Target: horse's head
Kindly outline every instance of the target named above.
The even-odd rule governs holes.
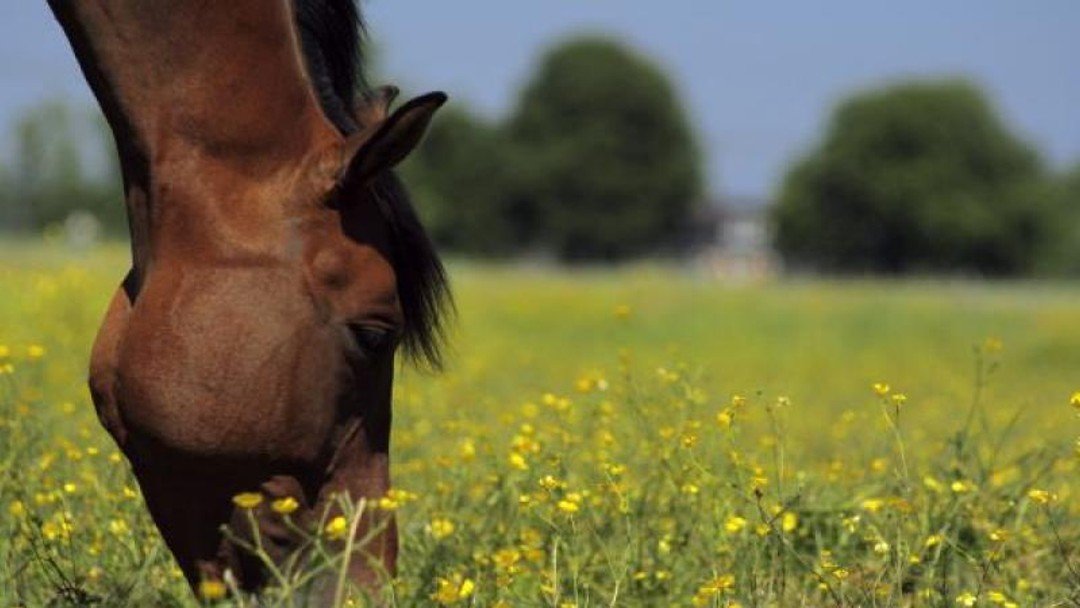
[[[318,156],[316,191],[299,226],[308,288],[318,315],[340,332],[353,375],[353,389],[380,400],[375,409],[388,408],[394,353],[400,344],[413,357],[438,365],[438,316],[447,294],[442,268],[409,203],[404,190],[391,171],[418,145],[434,114],[447,100],[443,93],[430,93],[408,101],[395,111],[389,110],[398,90],[388,86],[369,93],[354,110],[361,129],[326,148]]]

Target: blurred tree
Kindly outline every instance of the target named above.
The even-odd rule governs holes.
[[[955,81],[913,82],[860,94],[841,104],[833,115],[823,142],[789,172],[782,186],[774,217],[778,247],[788,263],[830,271],[868,271],[894,273],[913,271],[966,271],[994,275],[1015,274],[1033,270],[1041,244],[1050,237],[1053,218],[1052,199],[1037,156],[1031,148],[1008,132],[981,92],[971,84]]]
[[[112,138],[104,121],[96,111],[78,112],[62,101],[50,101],[28,109],[14,123],[10,168],[3,178],[3,194],[0,198],[0,227],[10,232],[39,232],[49,226],[63,222],[73,211],[85,211],[95,216],[109,232],[118,235],[126,233],[126,220],[121,191],[121,184]]]
[[[1080,164],[1059,176],[1053,182],[1053,194],[1057,203],[1053,236],[1047,243],[1040,261],[1039,269],[1043,274],[1080,276]]]
[[[493,256],[515,254],[529,232],[532,222],[514,196],[515,184],[509,172],[515,164],[511,159],[514,152],[502,132],[495,126],[484,122],[455,105],[435,120],[422,146],[412,155],[403,168],[403,176],[409,185],[431,234],[441,246],[462,253]]]
[[[548,53],[523,93],[507,131],[516,149],[514,175],[519,196],[513,217],[526,220],[516,235],[552,250],[564,260],[614,260],[647,253],[672,240],[676,231],[684,225],[703,189],[700,158],[688,121],[675,91],[662,69],[616,42],[600,37],[585,37],[566,42]]]

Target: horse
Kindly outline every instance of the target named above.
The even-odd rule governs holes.
[[[246,530],[252,518],[266,553],[280,564],[304,541],[270,506],[278,499],[297,505],[290,521],[312,523],[340,508],[338,496],[373,502],[390,489],[389,460],[392,385],[398,353],[424,367],[439,367],[445,320],[453,309],[446,273],[394,169],[416,146],[447,95],[435,91],[392,108],[397,89],[368,87],[362,71],[362,24],[355,0],[48,0],[112,131],[121,163],[131,242],[131,268],[112,298],[91,352],[89,388],[98,417],[130,464],[152,518],[192,589],[228,580],[251,592],[272,584],[266,569],[221,529]],[[355,530],[356,538],[368,538],[366,559],[353,559],[346,574],[360,587],[376,591],[395,570],[398,543],[394,517],[366,511]],[[243,493],[257,498],[239,506],[232,498]]]

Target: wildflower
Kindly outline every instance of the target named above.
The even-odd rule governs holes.
[[[977,489],[973,482],[965,480],[956,480],[951,483],[950,488],[952,492],[958,494],[971,492]]]
[[[399,489],[390,489],[385,496],[381,497],[377,502],[377,506],[380,510],[387,511],[394,511],[404,504],[411,501],[416,498],[415,494]]]
[[[733,534],[740,532],[747,526],[747,520],[738,516],[730,516],[725,522],[724,527],[727,532]]]
[[[345,537],[348,531],[348,522],[345,517],[339,515],[330,520],[324,528],[324,532],[327,538],[331,540],[339,540]]]
[[[716,595],[735,588],[735,576],[730,574],[719,575],[707,582],[699,589],[699,593],[706,592]]]
[[[9,504],[8,512],[14,519],[19,519],[25,516],[27,512],[25,505],[22,501],[17,500]]]
[[[902,393],[894,393],[891,397],[892,403],[897,407],[903,406],[907,400],[907,396]]]
[[[725,429],[730,428],[734,420],[734,411],[730,409],[725,409],[717,414],[717,422],[720,427]]]
[[[746,398],[738,394],[734,394],[731,399],[731,407],[737,410],[738,409],[743,407],[746,403]]]
[[[70,535],[74,528],[67,514],[58,514],[51,519],[45,522],[41,526],[41,534],[48,540],[66,540]]]
[[[475,583],[471,579],[463,578],[459,574],[449,578],[440,578],[437,580],[436,591],[430,598],[443,605],[450,605],[455,604],[470,597],[473,593],[475,588]]]
[[[1003,529],[999,528],[990,532],[988,536],[994,542],[1000,543],[1004,542],[1008,539],[1009,533]]]
[[[42,345],[34,344],[28,347],[27,351],[27,355],[29,359],[34,360],[40,359],[44,357],[46,353],[45,349]]]
[[[504,548],[495,552],[492,557],[492,561],[497,569],[506,572],[511,572],[515,569],[516,565],[521,559],[521,554],[518,550],[511,548]]]
[[[276,513],[283,515],[288,515],[294,512],[298,509],[299,505],[298,501],[290,496],[274,500],[271,504],[271,509]]]
[[[692,483],[686,483],[681,486],[680,491],[684,494],[692,496],[696,495],[700,492],[700,488],[696,485]]]
[[[524,471],[530,469],[524,456],[516,452],[512,452],[509,457],[509,462],[511,467],[517,470]]]
[[[885,501],[881,499],[873,498],[864,500],[860,504],[861,508],[871,513],[876,513],[884,507]]]
[[[884,397],[890,393],[891,388],[888,383],[877,382],[879,383],[874,383],[872,387],[875,394],[880,397]]]
[[[564,513],[571,514],[577,513],[580,509],[580,505],[578,501],[571,500],[569,498],[558,501],[557,508]]]
[[[201,598],[207,601],[214,601],[222,599],[227,595],[227,589],[225,584],[217,580],[204,580],[199,583],[198,593]]]
[[[944,541],[944,536],[939,534],[933,534],[928,536],[923,545],[927,548],[931,548],[940,544]]]
[[[553,491],[565,487],[565,483],[560,481],[550,474],[542,477],[538,483],[544,490]]]
[[[476,447],[474,441],[471,439],[466,439],[461,442],[459,449],[460,458],[465,461],[471,461],[475,459],[476,455]]]
[[[776,406],[779,408],[785,408],[791,406],[791,401],[789,397],[785,396],[778,396],[776,402]]]
[[[1072,394],[1069,401],[1070,405],[1080,413],[1080,390]]]
[[[977,596],[969,592],[965,592],[956,597],[956,603],[961,606],[970,607],[975,605],[977,601]]]
[[[887,555],[889,552],[891,547],[890,547],[889,543],[883,540],[879,540],[874,544],[873,550],[876,554],[883,555]]]
[[[679,381],[680,376],[677,372],[660,367],[655,371],[664,384],[673,384]]]
[[[0,343],[0,359],[6,358],[10,356],[10,348],[6,345]]]
[[[452,535],[456,528],[455,524],[450,520],[443,518],[439,518],[431,521],[426,528],[428,533],[437,540],[442,540]]]
[[[797,529],[799,521],[797,515],[792,512],[786,512],[782,515],[781,522],[781,529],[786,533],[790,533]]]
[[[253,509],[262,503],[263,499],[262,495],[260,493],[250,492],[244,492],[234,496],[232,500],[237,507],[245,509]]]
[[[70,482],[68,482],[63,485],[63,489],[65,493],[72,494],[76,493],[78,488],[77,484]]]
[[[1038,489],[1033,489],[1028,492],[1028,498],[1038,504],[1049,504],[1057,499],[1057,495],[1046,490]]]
[[[108,524],[109,532],[116,536],[123,536],[129,533],[131,531],[124,520],[114,519]]]

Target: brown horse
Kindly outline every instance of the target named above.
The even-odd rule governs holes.
[[[260,492],[266,499],[253,511],[268,553],[281,560],[301,543],[267,505],[275,498],[292,497],[302,505],[293,520],[304,522],[320,515],[342,492],[354,499],[381,497],[389,488],[388,457],[395,347],[437,366],[441,313],[449,301],[444,272],[392,169],[416,145],[445,95],[429,93],[389,113],[394,91],[389,88],[359,94],[359,15],[351,0],[49,0],[115,135],[122,166],[132,243],[132,269],[113,298],[92,352],[90,387],[100,419],[129,460],[154,520],[191,585],[233,574],[247,590],[266,585],[265,573],[220,533],[225,524],[244,530],[246,514],[230,500],[240,492]],[[397,547],[395,524],[366,517],[356,534],[382,530],[367,548],[374,560],[354,559],[350,574],[359,584],[374,587],[380,570],[394,572]]]

